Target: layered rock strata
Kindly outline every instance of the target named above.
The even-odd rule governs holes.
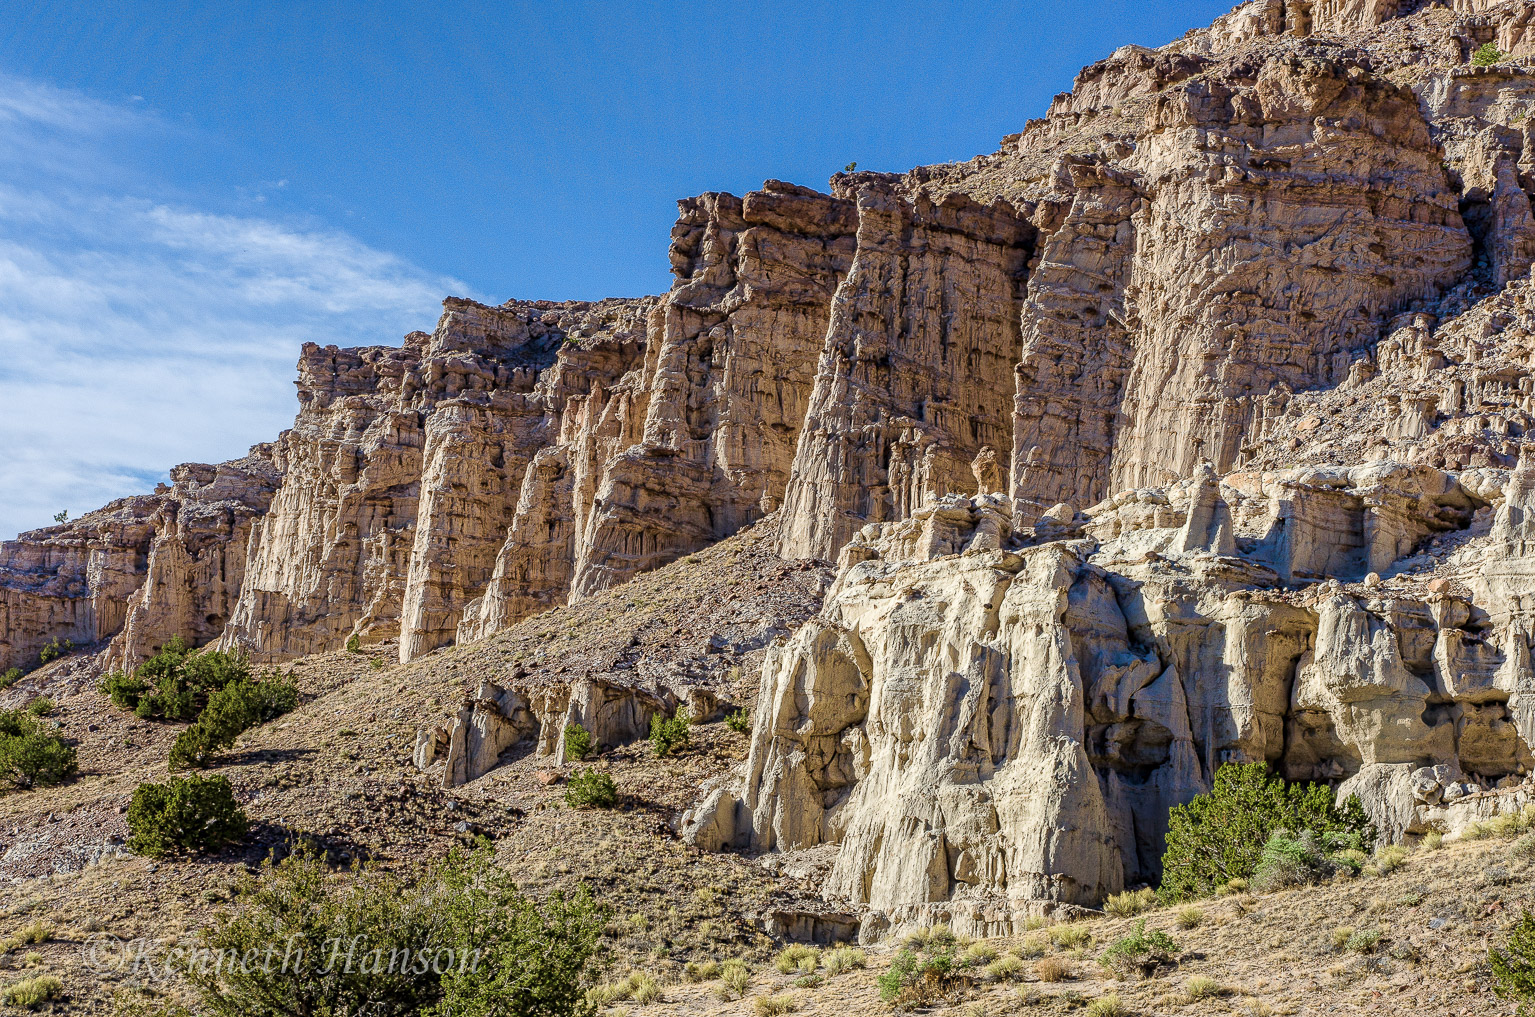
[[[231,616],[243,580],[250,529],[268,508],[280,480],[271,446],[257,446],[247,458],[219,465],[185,464],[170,470],[170,485],[161,484],[154,494],[123,499],[72,521],[27,533],[0,546],[0,670],[35,665],[40,649],[56,640],[85,645],[106,643],[102,666],[117,666],[143,659],[176,634],[201,644],[219,636]]]
[[[1118,887],[1155,878],[1167,808],[1204,788],[1223,760],[1257,760],[1358,793],[1388,837],[1456,825],[1450,813],[1531,769],[1531,467],[1520,462],[1535,415],[1535,153],[1530,144],[1535,7],[1523,1],[1257,0],[1163,48],[1120,48],[993,154],[899,174],[838,173],[828,195],[773,180],[742,198],[712,193],[682,202],[670,249],[675,285],[662,297],[584,303],[447,301],[437,328],[394,347],[304,348],[295,428],[251,461],[185,470],[167,490],[7,544],[0,579],[0,650],[21,662],[54,636],[113,642],[108,661],[130,663],[175,631],[274,658],[398,636],[406,660],[449,642],[491,637],[553,607],[573,610],[776,512],[772,542],[783,557],[841,561],[834,595],[766,664],[747,771],[717,785],[684,826],[698,843],[762,851],[837,847],[828,894],[896,922],[942,916],[990,929],[1042,904],[1085,904]],[[535,681],[511,667],[422,734],[417,758],[452,783],[475,779],[518,743],[558,755],[562,725],[576,720],[622,742],[700,685],[671,674],[633,681],[633,647]]]

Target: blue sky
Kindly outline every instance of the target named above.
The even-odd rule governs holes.
[[[289,425],[296,408],[290,378],[300,342],[395,343],[406,330],[432,327],[440,297],[580,299],[663,291],[670,283],[665,249],[678,198],[711,189],[743,193],[771,176],[819,187],[847,162],[889,171],[987,153],[1068,87],[1077,69],[1129,42],[1158,46],[1225,12],[1230,2],[774,3],[548,4],[37,2],[0,14],[0,436],[0,537],[146,489],[176,462],[228,459]]]

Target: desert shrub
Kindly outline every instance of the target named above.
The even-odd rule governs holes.
[[[214,650],[194,651],[179,637],[172,637],[159,652],[138,666],[131,675],[115,672],[104,677],[99,687],[119,708],[132,709],[141,719],[160,718],[192,722],[200,715],[212,693],[227,686],[250,678],[250,665],[244,655]]]
[[[1429,851],[1438,850],[1443,844],[1444,837],[1442,833],[1438,831],[1431,831],[1423,837],[1421,844],[1422,848]]]
[[[1127,978],[1133,975],[1148,976],[1154,973],[1157,968],[1174,960],[1178,952],[1178,946],[1172,938],[1160,930],[1146,928],[1146,922],[1143,918],[1137,924],[1135,931],[1113,943],[1099,958],[1100,964],[1117,978]]]
[[[1115,993],[1108,993],[1089,1003],[1084,1012],[1087,1017],[1129,1017],[1130,1011]]]
[[[866,953],[861,949],[849,946],[843,946],[830,949],[824,954],[822,960],[828,975],[835,976],[856,968],[860,969],[866,967]]]
[[[345,648],[347,652],[354,653],[360,653],[361,649],[360,638],[355,632],[349,636],[345,642]]]
[[[1473,66],[1484,67],[1494,65],[1507,57],[1494,43],[1488,42],[1477,48],[1472,55],[1471,62]]]
[[[967,967],[983,967],[997,959],[998,951],[992,944],[984,942],[977,942],[966,947],[960,955],[960,963]]]
[[[204,767],[211,763],[213,754],[234,744],[239,734],[294,709],[297,704],[297,690],[291,679],[274,677],[263,680],[241,679],[210,693],[206,705],[195,723],[178,737],[171,750],[169,760],[171,768]]]
[[[791,995],[780,995],[769,997],[759,997],[754,1000],[754,1012],[757,1017],[776,1017],[793,1012],[798,1009],[798,1004]]]
[[[199,1011],[220,1017],[284,1017],[291,1014],[367,1013],[372,1017],[521,1015],[551,1017],[592,1013],[585,986],[595,972],[594,955],[605,915],[584,889],[569,897],[556,892],[540,903],[526,897],[496,864],[491,848],[457,852],[413,878],[359,867],[346,880],[336,880],[321,859],[296,853],[241,883],[231,910],[218,914],[201,935],[200,947],[222,957],[260,956],[274,942],[307,958],[328,958],[336,943],[358,942],[359,964],[226,964],[192,968],[189,979],[199,996]]]
[[[687,981],[694,983],[716,980],[721,976],[721,965],[715,961],[688,961],[684,968],[684,975]]]
[[[595,808],[608,809],[616,806],[618,799],[616,785],[609,775],[593,769],[577,770],[569,780],[565,794],[565,801],[570,807],[578,809]]]
[[[1520,1017],[1527,1017],[1535,1008],[1535,915],[1526,907],[1511,930],[1508,941],[1503,949],[1493,948],[1489,951],[1489,961],[1494,979],[1494,990],[1498,997],[1520,1001]]]
[[[744,734],[750,731],[750,720],[748,711],[742,708],[728,714],[725,719],[727,726],[733,732]]]
[[[631,976],[630,982],[633,1000],[640,1005],[648,1005],[665,1001],[664,991],[655,977],[647,973],[637,973]]]
[[[195,724],[179,734],[173,743],[168,755],[168,769],[173,770],[181,770],[206,767],[210,764],[213,756],[219,749],[225,747],[217,742],[209,728]]]
[[[1205,915],[1202,909],[1192,905],[1181,908],[1177,913],[1176,922],[1180,929],[1190,930],[1196,928],[1203,922]]]
[[[0,689],[8,688],[18,682],[25,674],[20,667],[12,667],[4,671],[0,676]]]
[[[41,920],[36,920],[18,930],[11,939],[20,945],[41,944],[52,940],[56,931],[54,926],[49,922]]]
[[[164,783],[143,783],[135,790],[126,817],[132,834],[126,847],[134,853],[156,857],[179,852],[213,851],[242,839],[248,831],[248,820],[236,802],[229,781],[222,776],[203,777],[193,776],[185,778],[172,777]]]
[[[1075,949],[1085,947],[1091,944],[1092,938],[1091,932],[1085,925],[1075,924],[1061,924],[1049,928],[1047,934],[1051,942],[1062,949]]]
[[[1348,952],[1363,953],[1373,952],[1381,939],[1381,932],[1377,929],[1353,931],[1343,944],[1342,949]]]
[[[738,959],[726,960],[721,966],[720,985],[717,990],[717,995],[724,1000],[743,998],[751,982],[750,971],[744,961]]]
[[[53,728],[40,722],[34,714],[19,710],[2,710],[0,714],[0,779],[15,789],[58,784],[72,776],[77,770],[76,750],[55,733]]]
[[[881,1000],[896,1006],[928,1006],[946,995],[954,960],[945,949],[927,957],[908,948],[903,948],[892,961],[888,969],[876,978]]]
[[[1266,892],[1293,887],[1315,884],[1329,879],[1339,868],[1339,864],[1329,858],[1325,849],[1311,830],[1305,830],[1294,836],[1283,830],[1277,830],[1265,843],[1260,861],[1253,876],[1253,887],[1261,892]]]
[[[43,647],[39,652],[40,665],[46,665],[64,656],[73,651],[74,645],[70,639],[61,640],[56,636],[51,642]]]
[[[33,1009],[62,995],[63,983],[59,978],[49,975],[39,975],[32,978],[23,979],[4,987],[0,992],[0,1001],[7,1005]]]
[[[1009,954],[998,958],[985,966],[984,973],[987,977],[996,980],[1009,980],[1021,978],[1025,967],[1023,960],[1018,956]]]
[[[25,708],[27,713],[37,717],[45,717],[51,715],[56,709],[55,703],[48,696],[39,696],[28,702]]]
[[[1137,891],[1129,891],[1107,897],[1103,904],[1103,910],[1109,917],[1122,918],[1132,917],[1154,908],[1158,902],[1156,892],[1148,887]]]
[[[1262,861],[1264,848],[1276,830],[1309,831],[1325,843],[1332,837],[1372,845],[1376,837],[1357,799],[1351,796],[1341,808],[1334,806],[1334,793],[1326,785],[1289,783],[1270,775],[1265,763],[1228,764],[1218,769],[1211,792],[1171,810],[1163,864],[1162,896],[1171,902],[1208,895],[1235,879],[1251,879]]]
[[[1074,974],[1072,966],[1067,959],[1057,956],[1050,956],[1039,959],[1035,964],[1035,975],[1041,982],[1054,983],[1070,979]]]
[[[685,712],[680,711],[669,719],[658,714],[652,716],[649,739],[655,754],[664,757],[679,748],[686,746],[689,742],[691,719]]]
[[[591,753],[593,746],[593,739],[589,732],[582,726],[578,724],[571,724],[566,726],[563,733],[565,754],[567,760],[580,760],[585,758]]]
[[[1192,976],[1185,982],[1185,997],[1190,1002],[1227,994],[1227,990],[1213,979],[1205,976]]]
[[[1475,840],[1516,837],[1535,829],[1535,805],[1528,805],[1516,812],[1503,814],[1474,824],[1461,834],[1461,840]]]
[[[1227,880],[1224,884],[1217,886],[1216,891],[1216,896],[1227,896],[1246,893],[1249,888],[1248,880],[1238,877]]]
[[[781,951],[774,960],[774,965],[782,974],[789,974],[797,971],[808,974],[814,972],[819,965],[820,951],[804,944],[793,944]]]
[[[615,981],[607,982],[588,989],[585,994],[586,1002],[593,1007],[606,1007],[613,1003],[631,1000],[634,994],[636,982],[639,977],[638,973],[633,973]]]
[[[1032,958],[1041,956],[1049,950],[1048,938],[1041,935],[1028,935],[1012,950],[1023,958]]]
[[[1378,847],[1374,854],[1362,867],[1367,874],[1373,876],[1382,876],[1387,875],[1405,865],[1408,855],[1407,849],[1401,845],[1389,844]]]

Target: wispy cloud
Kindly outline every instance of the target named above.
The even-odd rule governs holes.
[[[289,425],[296,407],[290,379],[303,341],[348,345],[392,343],[411,328],[429,327],[444,293],[469,293],[462,282],[433,274],[337,230],[207,210],[184,198],[166,200],[164,182],[121,166],[111,153],[121,138],[173,131],[138,103],[112,104],[43,84],[0,76],[0,220],[0,539],[47,522],[59,508],[78,514],[122,495],[148,490],[176,462],[230,459]]]

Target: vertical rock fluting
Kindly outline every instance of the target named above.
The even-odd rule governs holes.
[[[776,180],[743,198],[713,193],[683,202],[670,253],[677,284],[649,311],[642,362],[627,362],[604,384],[562,389],[550,399],[564,408],[557,442],[542,449],[524,478],[511,524],[484,595],[463,614],[462,639],[487,634],[534,611],[592,594],[707,545],[773,511],[782,497],[835,292],[853,256],[853,204]]]
[[[172,483],[155,516],[155,533],[148,550],[143,583],[128,600],[122,623],[102,662],[107,666],[127,668],[158,651],[171,638],[179,636],[194,646],[217,640],[232,617],[243,582],[252,528],[268,509],[282,478],[271,458],[271,446],[261,446],[258,455],[221,465],[185,464],[170,471]]]
[[[413,332],[400,348],[379,347],[345,350],[306,344],[299,363],[299,413],[294,426],[276,442],[276,460],[285,477],[268,513],[254,525],[243,585],[221,644],[265,659],[337,649],[353,631],[372,640],[396,636],[416,514],[423,439],[421,414],[409,405],[427,336]]]
[[[1169,809],[1206,789],[1224,763],[1266,761],[1290,779],[1333,781],[1342,795],[1357,794],[1384,837],[1396,839],[1450,822],[1435,788],[1454,786],[1454,794],[1515,784],[1535,767],[1529,745],[1530,509],[1535,469],[1526,466],[1496,489],[1486,479],[1380,463],[1227,485],[1205,468],[1177,491],[1142,489],[1090,508],[1089,539],[1050,540],[1044,530],[1012,534],[989,498],[941,498],[904,522],[865,527],[843,551],[838,577],[819,616],[804,626],[764,667],[748,760],[733,779],[717,782],[681,821],[683,835],[700,846],[787,851],[838,845],[824,894],[870,910],[868,929],[947,920],[975,933],[1005,931],[1041,907],[1095,901],[1125,884],[1158,879]],[[1306,499],[1326,503],[1324,514],[1355,512],[1369,547],[1394,547],[1392,565],[1408,559],[1423,536],[1469,520],[1485,495],[1502,500],[1495,522],[1463,560],[1477,564],[1471,597],[1447,593],[1449,582],[1377,576],[1285,590],[1269,563],[1289,551],[1276,521]],[[1368,558],[1311,559],[1354,576]]]
[[[674,236],[671,259],[679,280],[651,321],[647,410],[642,441],[602,466],[577,552],[572,592],[577,597],[605,588],[726,536],[777,508],[783,496],[831,312],[832,299],[853,258],[855,218],[853,203],[773,180],[741,200],[718,194],[684,205]]]
[[[1528,12],[1469,0],[1439,13],[1383,0],[1259,0],[1161,50],[1127,46],[1081,72],[1073,89],[995,154],[906,174],[838,174],[830,196],[773,180],[743,198],[711,193],[682,203],[670,254],[677,281],[664,297],[584,303],[448,301],[434,333],[412,333],[400,348],[304,349],[299,416],[273,453],[286,478],[268,514],[252,523],[249,562],[224,561],[217,586],[237,602],[193,616],[155,600],[202,640],[229,614],[223,643],[275,658],[399,635],[405,658],[599,591],[710,543],[782,505],[781,553],[832,558],[865,523],[909,518],[924,502],[1006,478],[1018,524],[1072,525],[1073,513],[1118,489],[1173,484],[1207,461],[1215,475],[1275,454],[1271,438],[1327,425],[1288,419],[1307,391],[1362,392],[1415,357],[1418,388],[1382,398],[1392,441],[1435,440],[1436,462],[1509,463],[1530,391],[1521,363],[1470,367],[1505,321],[1503,309],[1438,330],[1490,287],[1517,291],[1535,253],[1535,223],[1525,191],[1534,162],[1523,123],[1532,77],[1519,62],[1465,67],[1475,43],[1528,48]],[[121,629],[158,537],[149,504],[121,511],[116,535],[19,545],[6,589],[19,647],[68,631],[105,636]],[[1400,550],[1353,526],[1363,494],[1302,495],[1275,521],[1295,524],[1273,560],[1284,582],[1324,569],[1378,567]],[[92,553],[100,563],[95,607],[68,593]],[[1202,520],[1185,542],[1208,544],[1223,527]],[[1433,374],[1448,363],[1464,370],[1440,392]]]
[[[400,350],[305,350],[299,420],[281,443],[289,481],[257,534],[249,579],[226,641],[260,655],[282,656],[338,647],[352,634],[369,641],[399,635],[403,660],[457,639],[484,636],[527,615],[610,586],[728,535],[774,508],[783,493],[834,291],[852,258],[853,205],[806,189],[771,181],[745,198],[712,194],[684,202],[671,254],[679,282],[666,297],[592,304],[513,303],[497,308],[453,298],[432,335],[414,333]]]
[[[1062,166],[1070,208],[1045,235],[1025,314],[1026,339],[1018,383],[1013,492],[1024,519],[1057,501],[1090,504],[1115,489],[1165,483],[1208,459],[1223,473],[1241,462],[1264,398],[1275,389],[1337,384],[1395,311],[1434,297],[1470,267],[1468,236],[1415,96],[1342,57],[1284,53],[1256,59],[1213,80],[1209,72],[1180,81],[1156,96],[1139,133],[1110,168],[1070,160]]]
[[[1020,351],[1019,312],[1036,230],[1006,201],[983,206],[958,193],[936,200],[902,195],[891,180],[865,175],[852,178],[857,190],[857,250],[847,277],[838,291],[787,490],[780,551],[786,556],[830,559],[865,522],[902,519],[923,502],[944,494],[974,490],[970,463],[982,448],[1010,449],[1012,372]]]
[[[521,304],[499,309],[462,301],[449,306],[432,338],[423,361],[423,388],[435,397],[426,410],[420,489],[413,546],[404,592],[400,638],[401,660],[407,660],[453,640],[466,606],[485,590],[515,512],[525,471],[538,451],[559,432],[549,392],[539,384],[555,365],[570,331],[558,328],[558,315],[531,315]],[[643,315],[625,307],[624,325],[633,329]]]

